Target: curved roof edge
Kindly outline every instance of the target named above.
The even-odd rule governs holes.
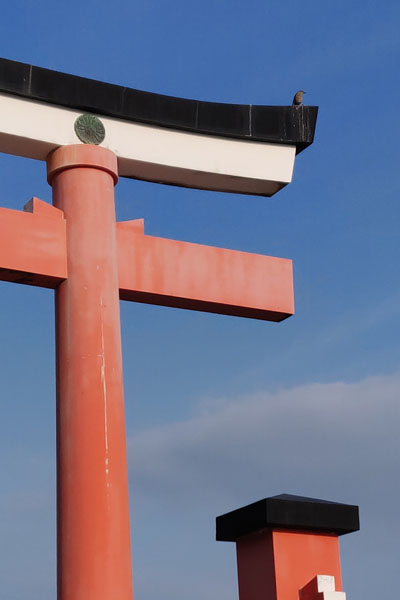
[[[125,120],[222,137],[228,137],[296,146],[297,154],[313,142],[318,110],[317,106],[270,106],[227,104],[193,100],[173,97],[134,89],[68,74],[6,59],[0,57],[0,92],[24,97],[36,101],[44,102]]]

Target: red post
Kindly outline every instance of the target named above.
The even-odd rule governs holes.
[[[303,600],[344,600],[342,585],[338,536],[359,530],[359,507],[283,494],[282,495],[264,499],[221,516],[217,518],[217,541],[236,541],[237,556],[239,600],[299,600],[299,596]]]
[[[57,148],[48,158],[48,180],[53,189],[53,204],[64,212],[67,228],[67,279],[56,289],[57,401],[57,420],[58,600],[132,600],[128,489],[123,394],[118,275],[114,197],[114,186],[117,181],[117,164],[115,155],[106,149],[90,145],[76,145]]]
[[[273,530],[258,532],[238,539],[236,543],[237,555],[239,600],[298,600],[300,590],[319,574],[333,576],[337,590],[342,590],[339,544],[337,535],[293,530]]]

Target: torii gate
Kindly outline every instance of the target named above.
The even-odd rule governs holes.
[[[25,207],[24,212],[0,208],[0,280],[52,288],[56,295],[58,600],[132,600],[128,497],[120,330],[119,299],[281,322],[294,312],[291,260],[204,246],[144,235],[143,220],[115,223],[114,190],[118,175],[196,188],[270,196],[291,181],[295,154],[313,142],[317,107],[275,107],[224,105],[173,98],[133,90],[0,59],[0,151],[47,161],[48,180],[53,189],[53,207],[34,197]]]

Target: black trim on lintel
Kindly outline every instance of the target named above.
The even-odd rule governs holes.
[[[359,510],[357,506],[286,494],[267,498],[218,517],[216,521],[216,540],[221,541],[235,541],[242,536],[273,529],[284,529],[302,531],[311,531],[341,535],[359,530]]]
[[[178,98],[138,90],[59,72],[5,59],[0,57],[0,92],[21,96],[26,98],[125,120],[218,136],[282,144],[295,145],[298,153],[313,142],[318,110],[316,106],[263,106],[224,104]]]

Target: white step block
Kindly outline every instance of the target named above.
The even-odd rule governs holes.
[[[316,586],[315,592],[319,593],[324,592],[335,592],[335,580],[334,576],[326,575],[317,575],[313,581],[315,581],[315,588]]]
[[[300,590],[300,600],[346,600],[346,593],[339,591],[335,591],[335,580],[334,576],[326,575],[317,575],[306,585]]]
[[[314,600],[319,599],[318,593],[319,594],[326,592],[335,592],[335,580],[334,576],[328,575],[317,575],[306,585],[300,590],[300,600]]]

